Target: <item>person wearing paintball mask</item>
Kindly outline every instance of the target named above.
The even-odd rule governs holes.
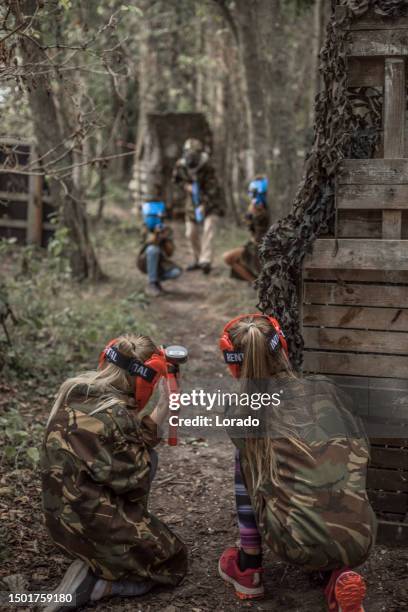
[[[258,276],[261,270],[261,263],[258,254],[258,249],[262,239],[269,227],[269,216],[267,202],[268,179],[264,176],[258,175],[250,182],[248,190],[249,204],[245,219],[249,231],[251,235],[251,239],[244,245],[231,250],[223,254],[224,261],[231,269],[231,276],[253,283]]]
[[[190,271],[201,269],[204,274],[208,274],[211,270],[213,255],[213,242],[218,222],[218,217],[224,214],[225,204],[223,192],[219,184],[208,154],[199,140],[190,137],[184,144],[182,157],[176,163],[173,173],[172,179],[174,183],[183,187],[186,193],[185,217],[186,221],[186,236],[191,245],[193,261],[185,270]]]
[[[68,568],[50,603],[45,608],[45,612],[54,612],[74,609],[109,596],[129,597],[144,595],[156,585],[176,586],[183,578],[187,568],[186,548],[176,535],[148,510],[148,496],[157,466],[157,454],[154,448],[159,441],[158,428],[168,416],[168,393],[164,382],[168,365],[165,354],[147,335],[123,335],[110,342],[101,353],[98,369],[66,380],[61,386],[47,423],[41,458],[43,508],[47,530],[56,545],[75,559]],[[142,412],[158,382],[161,387],[157,405],[149,415]],[[72,596],[72,605],[67,603],[67,595]]]
[[[148,283],[145,289],[145,294],[149,297],[159,297],[163,292],[162,281],[177,279],[183,271],[172,259],[175,249],[172,228],[164,222],[167,214],[165,202],[161,199],[158,187],[154,186],[151,190],[152,195],[147,197],[141,208],[144,227],[142,245],[138,254],[137,261],[137,268],[148,277]]]
[[[260,426],[227,430],[236,448],[235,467],[235,490],[240,546],[227,548],[219,559],[219,573],[242,600],[264,596],[262,554],[262,545],[266,546],[282,561],[318,575],[325,588],[328,610],[334,612],[363,612],[363,601],[366,589],[363,577],[353,569],[365,562],[374,544],[376,531],[376,518],[367,496],[366,485],[369,448],[362,423],[347,408],[347,398],[331,380],[322,376],[296,377],[291,368],[286,340],[277,320],[270,316],[256,314],[238,316],[224,327],[219,343],[225,361],[240,390],[250,397],[264,395],[263,406],[255,412],[249,407],[235,404],[227,407],[227,416],[243,419],[249,414],[255,415]]]

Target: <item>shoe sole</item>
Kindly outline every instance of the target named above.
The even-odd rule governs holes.
[[[264,596],[264,586],[262,585],[259,587],[252,589],[245,587],[241,585],[235,580],[231,577],[224,573],[221,568],[220,561],[218,564],[218,570],[219,574],[223,580],[233,586],[236,594],[240,599],[249,599],[260,598]]]
[[[336,582],[334,594],[339,608],[339,612],[365,612],[362,603],[366,594],[366,586],[363,577],[357,573],[352,571],[347,571],[340,575]]]
[[[66,572],[61,582],[53,593],[53,595],[62,594],[66,595],[75,593],[76,590],[81,583],[85,578],[88,572],[88,566],[83,561],[78,559],[72,563]],[[73,601],[71,605],[64,602],[57,602],[43,608],[43,612],[58,612],[64,610],[73,610],[81,604]]]

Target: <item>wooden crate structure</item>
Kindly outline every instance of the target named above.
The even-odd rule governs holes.
[[[383,88],[383,135],[378,157],[371,159],[348,159],[343,162],[336,178],[336,225],[334,237],[316,239],[312,255],[305,259],[303,279],[303,333],[305,341],[304,371],[323,373],[334,377],[351,393],[357,411],[365,420],[372,447],[372,455],[368,478],[369,496],[379,518],[379,541],[388,544],[408,544],[408,194],[407,105],[408,19],[383,18],[371,12],[348,23],[347,62],[348,87],[374,86]],[[338,6],[339,16],[345,8]]]
[[[0,238],[15,238],[20,244],[33,244],[44,247],[54,232],[55,226],[50,221],[55,210],[52,206],[50,197],[45,188],[43,177],[27,172],[27,168],[35,161],[36,157],[35,147],[30,142],[12,138],[0,138]]]

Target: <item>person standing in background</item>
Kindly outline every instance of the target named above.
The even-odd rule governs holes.
[[[190,271],[201,269],[204,274],[209,274],[212,266],[213,252],[213,242],[215,235],[219,216],[223,216],[225,208],[225,198],[216,176],[215,170],[210,161],[209,154],[205,151],[202,143],[198,139],[190,138],[184,144],[182,157],[176,163],[173,173],[172,179],[175,184],[183,186],[186,193],[185,217],[186,221],[186,236],[191,245],[193,261],[185,270]]]

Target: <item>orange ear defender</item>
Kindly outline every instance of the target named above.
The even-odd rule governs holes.
[[[274,331],[268,336],[267,340],[269,349],[273,355],[281,346],[288,356],[288,349],[285,337],[277,320],[273,317],[257,313],[253,314],[241,315],[233,319],[226,324],[219,340],[219,346],[224,355],[224,359],[233,377],[239,378],[241,373],[241,367],[244,360],[244,353],[241,351],[236,351],[229,334],[229,330],[237,323],[241,320],[250,317],[259,318],[263,318],[269,321],[272,326]]]
[[[99,359],[99,368],[101,368],[104,362],[107,361],[126,371],[132,376],[136,377],[135,392],[135,397],[138,410],[142,410],[149,400],[160,378],[167,375],[167,363],[164,352],[160,350],[144,362],[138,360],[127,356],[120,352],[115,345],[117,338],[109,342],[102,352]]]

